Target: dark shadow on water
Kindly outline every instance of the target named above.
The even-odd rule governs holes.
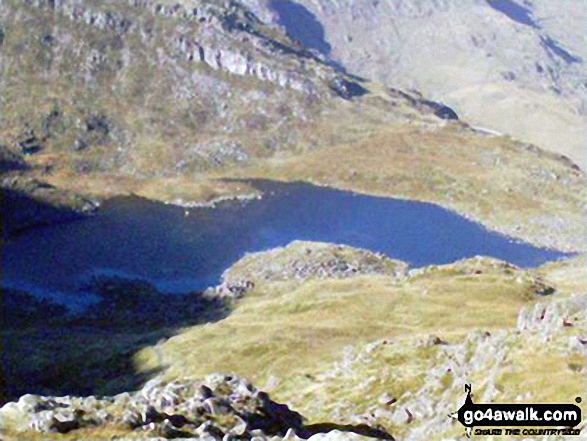
[[[0,188],[0,239],[10,236],[31,227],[62,222],[66,222],[83,217],[80,213],[68,208],[54,206],[36,199],[21,191],[9,188]]]
[[[214,208],[200,208],[186,209],[133,197],[116,198],[105,202],[96,215],[74,222],[31,229],[13,238],[5,244],[2,260],[2,285],[34,293],[78,293],[70,299],[81,296],[80,284],[95,274],[148,280],[160,291],[181,293],[199,291],[217,284],[223,271],[245,254],[286,245],[295,239],[339,243],[371,250],[408,262],[412,267],[449,263],[463,258],[484,255],[502,259],[519,266],[530,267],[563,257],[563,253],[537,248],[528,244],[515,242],[434,204],[363,195],[302,183],[282,183],[267,181],[254,181],[253,185],[265,193],[262,199],[243,202],[227,201]]]

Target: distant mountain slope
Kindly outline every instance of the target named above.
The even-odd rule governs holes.
[[[531,79],[540,79],[530,92],[503,78],[490,86],[517,106],[529,96],[556,100],[547,113],[551,119],[565,110],[558,102],[573,102],[575,72],[587,56],[575,46],[580,38],[567,45],[565,31],[559,24],[556,33],[541,35],[534,25],[519,24],[488,4],[441,1],[354,3],[343,1],[319,8],[328,20],[297,3],[282,0],[269,3],[208,0],[86,0],[4,1],[0,9],[2,54],[0,144],[10,157],[22,155],[24,163],[3,173],[0,188],[14,190],[13,176],[51,185],[54,199],[73,200],[57,195],[59,189],[99,198],[128,193],[179,204],[203,202],[248,193],[246,188],[217,180],[236,176],[311,181],[352,190],[434,202],[457,211],[492,228],[539,245],[568,250],[582,249],[582,242],[575,239],[583,229],[584,175],[569,161],[531,146],[467,126],[473,105],[446,108],[433,101],[437,97],[452,104],[439,90],[456,93],[449,85],[450,72],[465,76],[462,99],[483,96],[469,91],[473,87],[484,88],[489,84],[472,82],[480,66],[461,46],[484,60],[488,51],[496,51],[490,59],[500,59],[508,31],[521,41],[550,45],[548,61],[540,59],[541,78],[533,61],[517,62],[523,47],[505,55]],[[386,50],[377,61],[372,55],[344,59],[334,36],[346,28],[355,44],[375,44]],[[496,118],[505,118],[512,124],[530,124],[533,112],[515,112],[515,118],[497,104],[478,102]],[[401,88],[402,84],[412,87],[416,73],[429,75],[437,83],[424,95]],[[423,42],[438,40],[438,28],[452,38],[460,37],[460,47],[446,46],[445,52]],[[539,126],[570,146],[577,138],[568,133],[576,123],[552,131],[542,122]],[[396,40],[427,56],[408,57],[387,32],[397,27]],[[370,67],[376,66],[387,85],[360,79],[352,73],[375,77]],[[562,95],[543,92],[552,76]],[[465,14],[480,32],[470,39],[471,25],[460,22]],[[494,75],[494,64],[487,62],[484,73]],[[496,26],[495,37],[486,35],[486,27]],[[504,84],[519,92],[504,94]],[[300,20],[309,27],[294,26]],[[367,20],[374,17],[373,30]]]
[[[587,88],[587,34],[584,27],[587,22],[587,2],[569,0],[553,2],[545,0],[524,1],[518,0],[336,0],[250,0],[246,3],[265,13],[265,17],[288,28],[291,35],[338,61],[352,73],[402,88],[416,88],[430,98],[444,102],[473,124],[490,128],[569,156],[579,165],[584,166],[587,112],[584,99]]]
[[[71,0],[23,2],[9,0],[2,6],[3,30],[2,118],[0,133],[5,142],[34,157],[49,153],[58,156],[61,166],[67,165],[77,174],[109,171],[134,176],[161,176],[179,173],[192,173],[229,164],[244,163],[252,157],[264,156],[292,144],[287,135],[322,112],[333,101],[348,99],[365,92],[363,88],[328,65],[322,58],[289,39],[278,28],[266,27],[249,11],[236,2],[226,6],[212,2],[197,2],[188,7],[145,1],[110,1],[80,2]]]

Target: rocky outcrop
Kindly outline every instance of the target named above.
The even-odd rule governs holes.
[[[440,119],[449,120],[459,120],[457,113],[449,107],[441,103],[425,99],[422,94],[416,91],[411,91],[411,95],[401,90],[391,87],[387,89],[389,94],[392,98],[401,98],[407,101],[413,107],[425,113],[431,112]]]
[[[303,416],[284,405],[274,402],[267,393],[259,390],[247,381],[233,375],[211,374],[202,381],[184,379],[167,382],[159,378],[151,380],[139,391],[132,393],[124,393],[110,397],[50,397],[26,395],[0,409],[0,420],[11,421],[12,431],[23,434],[32,431],[47,433],[70,433],[82,428],[95,430],[96,435],[104,427],[115,427],[134,433],[139,432],[164,438],[181,438],[194,437],[213,440],[228,439],[253,439],[310,438],[319,433],[327,433],[334,430],[381,439],[393,440],[392,436],[382,429],[361,425],[356,426],[331,424],[305,425]],[[323,435],[314,439],[326,439]]]
[[[576,396],[568,390],[581,391],[585,373],[585,356],[587,352],[587,295],[577,294],[567,298],[551,299],[527,306],[520,313],[517,327],[492,330],[476,329],[462,338],[450,333],[442,338],[436,335],[412,336],[405,340],[391,337],[373,342],[360,349],[347,351],[344,358],[315,376],[312,383],[312,396],[323,397],[336,391],[337,403],[329,403],[319,399],[307,405],[308,412],[316,411],[325,418],[356,412],[352,422],[377,421],[393,429],[399,439],[416,441],[438,439],[455,439],[454,422],[446,415],[458,409],[464,400],[463,385],[472,383],[477,396],[476,401],[486,403],[496,402],[500,403],[569,402]],[[554,385],[545,396],[540,386],[553,381],[552,375],[575,382],[572,389],[560,384]],[[554,372],[543,366],[557,366]],[[287,397],[295,403],[302,403],[299,399]],[[393,360],[398,360],[398,369],[394,369]],[[331,410],[323,413],[323,408],[329,406]]]
[[[520,332],[535,332],[539,334],[543,342],[547,342],[552,336],[560,332],[563,327],[577,327],[584,330],[583,327],[587,321],[587,295],[574,295],[567,299],[549,302],[541,302],[523,309],[520,313],[518,319],[517,327]],[[577,349],[586,349],[587,341],[582,342],[584,338],[587,338],[587,334],[579,338],[571,338],[568,345]]]
[[[327,243],[300,241],[294,241],[287,246],[262,252],[248,254],[225,271],[222,278],[222,283],[213,290],[225,297],[240,297],[255,287],[255,283],[262,282],[289,281],[294,280],[298,282],[314,278],[320,279],[333,278],[339,279],[368,274],[379,274],[399,278],[404,277],[407,273],[408,265],[402,261],[391,259],[381,254],[349,246]]]
[[[147,178],[192,177],[212,169],[235,166],[307,143],[303,138],[305,129],[328,115],[328,110],[343,98],[351,99],[367,91],[356,80],[330,65],[326,59],[292,40],[278,27],[265,25],[248,8],[237,2],[196,1],[179,3],[146,1],[6,0],[2,9],[4,40],[3,49],[5,72],[3,79],[4,93],[7,97],[2,124],[3,143],[48,169],[42,173],[56,172],[56,186],[69,172],[77,177],[101,175]]]
[[[28,3],[37,8],[49,8],[74,20],[123,37],[131,33],[139,33],[143,39],[153,39],[152,26],[147,26],[129,17],[137,13],[158,16],[179,20],[173,33],[165,37],[177,53],[171,55],[182,54],[186,60],[201,63],[212,69],[240,76],[253,76],[261,80],[310,94],[323,94],[328,91],[327,84],[338,95],[346,99],[365,93],[365,89],[332,68],[318,53],[307,50],[288,38],[276,28],[267,28],[253,13],[240,3],[234,2],[224,5],[201,1],[187,7],[181,4],[163,4],[149,0],[130,0],[117,11],[107,3],[86,4],[73,0],[37,0]]]

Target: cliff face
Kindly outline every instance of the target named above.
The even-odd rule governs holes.
[[[178,3],[168,5],[148,0],[130,0],[126,3],[106,1],[90,4],[72,0],[37,0],[29,3],[30,7],[51,10],[73,21],[82,22],[95,28],[123,38],[138,31],[143,44],[155,38],[160,30],[150,20],[162,19],[175,22],[173,29],[163,37],[163,41],[173,57],[183,54],[186,60],[202,63],[213,69],[241,76],[248,75],[308,93],[317,92],[320,87],[316,82],[333,80],[337,74],[325,66],[325,60],[290,40],[277,29],[267,27],[250,11],[236,2],[229,3],[221,7],[213,2],[195,2],[189,7]],[[302,69],[307,66],[315,75],[302,74]]]
[[[114,172],[137,176],[188,174],[228,164],[244,163],[253,157],[266,156],[292,142],[286,138],[295,126],[308,121],[339,99],[349,99],[366,90],[329,65],[323,57],[290,40],[278,28],[264,26],[253,13],[238,3],[193,2],[190,6],[160,4],[149,1],[114,2],[105,0],[94,2],[37,0],[24,2],[7,1],[3,7],[3,118],[0,134],[5,143],[31,156],[41,153],[53,167],[65,167],[76,174]]]
[[[587,13],[584,3],[571,1],[551,2],[543,0],[530,2],[479,0],[382,0],[374,2],[346,0],[331,1],[315,0],[283,1],[249,0],[248,4],[268,19],[288,26],[292,35],[323,50],[353,73],[405,89],[416,88],[430,98],[444,102],[471,123],[502,132],[569,156],[578,164],[584,164],[585,107],[587,44],[584,29]],[[560,142],[559,133],[565,133],[565,142]]]

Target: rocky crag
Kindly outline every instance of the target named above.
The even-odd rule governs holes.
[[[252,384],[234,375],[212,374],[201,381],[186,379],[169,382],[153,378],[138,392],[121,394],[111,397],[49,397],[25,395],[16,402],[5,405],[0,411],[1,424],[5,429],[8,425],[15,433],[35,431],[50,434],[64,434],[81,430],[85,439],[103,439],[100,431],[107,427],[113,434],[114,428],[134,434],[133,439],[142,439],[155,437],[159,439],[188,438],[205,440],[238,439],[273,440],[302,438],[316,440],[323,439],[315,434],[335,431],[379,439],[393,440],[392,436],[383,430],[363,424],[354,426],[331,424],[305,425],[303,416],[281,404],[272,401],[268,394],[255,388]],[[335,438],[350,439],[354,437],[342,435]]]
[[[338,279],[371,274],[388,275],[393,278],[397,278],[407,275],[408,265],[404,262],[391,259],[381,254],[348,246],[317,242],[295,241],[284,247],[246,255],[224,272],[221,284],[213,290],[221,293],[226,292],[244,294],[255,287],[255,283],[269,282],[290,281],[294,280],[300,282],[310,279]]]
[[[196,2],[190,7],[146,1],[112,2],[44,1],[8,2],[3,6],[3,79],[4,115],[1,134],[7,144],[27,155],[50,152],[70,165],[76,173],[84,174],[93,171],[116,171],[135,176],[193,171],[230,163],[244,162],[261,153],[241,138],[244,131],[261,135],[270,128],[284,126],[289,118],[304,121],[322,110],[331,97],[349,98],[366,93],[366,89],[329,65],[324,58],[292,41],[278,28],[265,26],[254,14],[239,3]],[[148,151],[138,152],[135,144],[148,144]],[[148,168],[135,162],[141,158],[151,164]],[[175,152],[161,144],[177,145]],[[31,34],[20,32],[24,28],[36,30]],[[20,92],[27,88],[31,91],[25,96]]]
[[[555,3],[544,0],[527,1],[459,0],[385,0],[373,2],[305,0],[291,1],[249,0],[248,5],[268,22],[282,23],[290,34],[330,56],[356,74],[407,90],[416,88],[432,99],[444,102],[471,123],[514,136],[568,156],[582,168],[585,164],[585,96],[587,84],[587,57],[584,24],[587,19],[587,10],[584,3],[566,0]],[[566,134],[564,142],[559,137],[560,132]]]
[[[253,13],[241,4],[232,2],[226,4],[211,2],[196,2],[189,6],[178,3],[164,3],[148,0],[128,0],[126,8],[118,2],[103,2],[97,6],[84,4],[74,0],[38,0],[29,2],[32,7],[48,9],[73,21],[81,21],[102,31],[106,30],[123,39],[128,35],[139,32],[144,42],[157,37],[157,30],[143,24],[138,16],[148,14],[177,20],[178,25],[171,34],[164,36],[169,49],[176,50],[167,56],[174,56],[181,52],[187,61],[200,62],[213,69],[241,76],[250,75],[262,80],[308,93],[326,92],[324,86],[328,85],[336,92],[344,94],[343,86],[347,84],[350,99],[352,90],[361,89],[357,84],[353,84],[330,68],[321,54],[310,51],[281,35],[274,29],[267,29]],[[55,42],[49,36],[50,43]],[[302,67],[308,70],[302,73]],[[323,80],[323,85],[317,84]]]

